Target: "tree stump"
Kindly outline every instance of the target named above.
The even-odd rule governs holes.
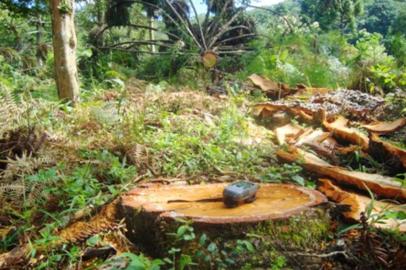
[[[211,239],[240,239],[246,237],[247,233],[256,228],[266,234],[270,231],[267,225],[273,226],[280,220],[285,221],[292,217],[299,216],[316,206],[326,201],[326,197],[317,191],[298,186],[282,184],[261,184],[254,202],[241,205],[235,208],[226,208],[222,201],[222,193],[226,183],[220,184],[194,185],[164,185],[141,187],[133,190],[122,196],[120,214],[126,221],[129,239],[149,254],[156,256],[165,256],[165,251],[181,242],[176,236],[177,229],[183,224],[179,219],[187,220],[194,231],[196,241],[203,233]],[[196,244],[188,243],[188,250],[192,245],[196,249],[203,249]],[[281,227],[284,232],[290,231],[285,222]],[[304,231],[303,226],[294,226],[299,231]],[[319,234],[321,230],[317,228],[315,233]],[[185,250],[184,245],[180,249]]]

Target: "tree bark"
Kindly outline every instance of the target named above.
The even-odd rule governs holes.
[[[155,39],[155,33],[153,29],[154,27],[154,18],[155,17],[151,16],[147,19],[149,19],[149,28],[150,26],[149,33],[149,37],[150,41],[154,41]],[[151,52],[154,53],[156,52],[156,48],[155,44],[152,43],[150,46],[151,46]]]
[[[48,49],[47,51],[46,46],[42,41],[43,33],[44,23],[41,12],[40,11],[40,0],[35,0],[35,6],[37,10],[36,13],[35,17],[36,31],[36,54],[37,64],[39,67],[43,66],[45,60],[46,60]]]
[[[54,61],[55,77],[58,93],[60,99],[72,102],[73,104],[78,101],[79,93],[79,85],[76,58],[76,50],[77,42],[74,23],[74,0],[50,0],[51,15],[52,21],[53,48],[54,52]]]

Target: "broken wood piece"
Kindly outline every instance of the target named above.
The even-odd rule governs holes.
[[[332,138],[331,133],[327,132],[323,132],[320,128],[315,130],[310,129],[310,132],[306,132],[300,136],[295,144],[298,147],[305,146],[309,147],[319,155],[323,156],[331,161],[335,164],[338,163],[338,159],[336,153],[342,153],[342,148],[334,138]]]
[[[365,191],[370,190],[380,196],[393,199],[406,199],[406,189],[402,187],[401,183],[397,182],[391,177],[384,176],[377,174],[372,174],[355,171],[350,171],[344,168],[338,166],[334,166],[327,162],[321,159],[315,155],[293,146],[291,146],[286,150],[280,149],[277,153],[278,158],[286,162],[296,162],[304,168],[321,176],[330,177],[336,180],[337,182],[354,186]]]
[[[343,146],[338,143],[332,136],[331,132],[325,132],[320,129],[313,130],[309,128],[298,137],[296,142],[294,145],[298,147],[303,147],[301,146],[309,147],[315,152],[319,155],[324,157],[333,162],[333,164],[338,164],[339,162],[337,154],[341,154],[345,155],[356,150],[358,148],[355,146]]]
[[[334,136],[338,138],[349,142],[353,144],[361,146],[362,150],[367,150],[369,145],[369,141],[368,137],[356,129],[354,128],[347,127],[349,120],[341,116],[339,116],[336,120],[330,123],[327,120],[323,121],[323,126],[328,130],[332,132]]]
[[[319,183],[318,190],[320,191],[333,201],[342,205],[346,205],[350,206],[349,210],[343,212],[344,217],[356,221],[360,221],[361,217],[361,213],[365,213],[369,207],[373,207],[371,214],[376,216],[385,214],[384,211],[406,212],[406,205],[399,205],[392,203],[374,200],[365,196],[359,195],[355,193],[346,191],[332,183],[332,181],[328,179],[319,179]],[[371,225],[378,228],[399,230],[401,232],[406,232],[406,220],[401,220],[394,218],[383,218],[378,221],[371,224]]]
[[[405,171],[406,167],[406,150],[399,147],[395,145],[381,139],[377,134],[371,132],[370,137],[370,146],[369,153],[379,161],[381,161],[388,165],[392,167],[399,172]]]
[[[373,132],[379,134],[386,134],[391,133],[405,126],[406,126],[406,118],[402,118],[389,122],[378,122],[371,124],[365,125],[361,126],[371,132]]]
[[[306,109],[298,107],[299,108],[289,108],[289,112],[294,116],[296,116],[300,118],[303,121],[307,123],[312,123],[314,118],[313,119],[313,114],[309,112]]]
[[[279,90],[279,86],[278,83],[263,77],[256,74],[253,74],[248,77],[254,85],[260,88],[261,90],[266,91],[275,91]]]
[[[291,144],[295,143],[296,139],[305,131],[304,128],[301,127],[297,125],[291,124],[287,124],[287,125],[280,127],[276,128],[275,130],[275,134],[277,141],[279,145],[287,144]]]
[[[302,120],[307,123],[313,123],[313,113],[309,110],[305,108],[299,107],[291,107],[287,105],[283,104],[277,104],[270,102],[266,102],[264,103],[260,103],[256,104],[253,108],[253,114],[258,117],[265,118],[271,117],[277,113],[281,112],[285,112],[294,117],[298,117]]]
[[[295,144],[297,146],[305,145],[311,143],[316,142],[320,143],[324,141],[328,136],[329,138],[329,133],[327,132],[325,132],[320,129],[312,130],[311,128],[310,131],[303,134],[299,137]]]
[[[313,190],[286,184],[261,184],[256,196],[256,200],[252,203],[244,204],[235,208],[227,208],[222,201],[222,197],[223,191],[227,183],[220,183],[222,184],[162,186],[164,185],[151,186],[146,188],[137,188],[122,196],[121,206],[125,209],[128,214],[134,215],[138,212],[141,211],[153,217],[174,220],[177,218],[185,218],[190,219],[197,224],[223,224],[250,223],[276,219],[283,219],[299,213],[309,207],[317,205],[325,201],[324,196]]]
[[[289,87],[287,84],[286,84],[275,82],[264,77],[256,74],[252,74],[252,75],[248,77],[254,85],[254,86],[258,87],[268,96],[272,98],[280,98],[290,94],[293,92]]]
[[[276,113],[277,112],[284,111],[288,112],[288,106],[285,105],[273,104],[269,102],[265,102],[263,103],[259,103],[253,106],[253,113],[255,116],[259,116],[264,118],[269,117]]]

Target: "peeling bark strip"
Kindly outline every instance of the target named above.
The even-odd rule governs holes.
[[[319,179],[320,184],[318,189],[330,199],[342,205],[347,205],[351,207],[343,213],[344,217],[357,221],[361,221],[361,213],[365,213],[369,207],[372,207],[371,214],[374,215],[383,215],[385,211],[393,211],[404,212],[406,209],[406,205],[400,205],[383,201],[374,201],[370,198],[351,192],[342,189],[334,184],[328,179]],[[401,232],[406,232],[406,222],[402,220],[394,218],[390,218],[386,219],[383,219],[379,222],[374,222],[372,225],[379,228],[399,230]]]
[[[76,48],[77,42],[74,23],[74,0],[50,0],[51,15],[52,23],[53,48],[54,50],[54,60],[55,76],[59,99],[70,101],[73,103],[77,102],[79,94],[79,86],[76,59]]]
[[[329,177],[336,180],[338,183],[347,184],[358,188],[362,190],[370,190],[380,196],[393,199],[406,200],[406,189],[398,182],[394,180],[394,178],[376,174],[372,174],[355,171],[350,171],[342,167],[332,165],[313,154],[291,146],[286,151],[282,149],[277,152],[277,157],[285,162],[296,162],[304,168],[321,176],[325,177]]]
[[[363,127],[369,131],[378,134],[386,134],[391,133],[402,128],[402,127],[406,126],[406,118],[401,118],[390,122],[377,122],[372,124],[366,125],[362,125],[362,127]]]
[[[354,128],[348,127],[349,120],[341,116],[339,116],[334,122],[330,123],[325,120],[324,122],[323,120],[323,126],[328,130],[332,132],[334,136],[340,139],[353,143],[353,144],[361,146],[363,150],[368,150],[369,144],[369,140],[367,136],[361,133],[361,132]]]

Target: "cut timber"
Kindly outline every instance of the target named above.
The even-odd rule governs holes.
[[[367,150],[369,145],[369,140],[367,136],[361,133],[361,132],[354,128],[347,127],[349,120],[341,116],[339,116],[334,122],[330,123],[326,121],[323,121],[323,126],[328,130],[332,132],[334,136],[338,138],[360,146],[363,150]]]
[[[319,179],[320,184],[318,189],[330,199],[340,204],[350,206],[350,209],[348,211],[344,211],[343,214],[346,218],[351,219],[356,221],[360,221],[361,217],[361,213],[366,212],[368,207],[373,206],[371,214],[374,215],[382,215],[384,211],[405,212],[406,210],[406,205],[397,205],[397,204],[380,201],[374,201],[367,197],[343,190],[337,186],[332,183],[329,179]],[[372,225],[379,228],[400,230],[398,231],[402,232],[406,232],[406,220],[402,221],[394,218],[385,218],[378,222],[373,223]]]
[[[278,158],[279,158],[286,162],[297,162],[306,169],[315,173],[321,176],[325,176],[333,178],[338,182],[354,186],[363,190],[370,190],[380,196],[395,199],[406,199],[406,189],[402,188],[401,184],[390,177],[383,176],[378,174],[372,174],[354,171],[350,171],[342,167],[334,166],[327,162],[321,159],[315,155],[294,147],[290,147],[287,151],[281,149],[277,153]]]
[[[370,147],[369,151],[372,156],[379,160],[384,162],[393,167],[398,168],[400,172],[406,168],[406,150],[396,146],[390,143],[383,140],[376,134],[372,133],[370,136]]]
[[[361,126],[371,132],[373,132],[379,134],[384,134],[391,133],[405,126],[406,124],[406,118],[402,118],[389,122],[379,122],[367,125],[366,125]]]
[[[226,208],[222,201],[222,194],[224,187],[228,184],[208,184],[206,185],[198,185],[152,186],[145,188],[137,188],[122,197],[122,207],[126,209],[131,209],[130,213],[135,214],[140,211],[148,214],[156,218],[160,218],[174,220],[177,218],[186,218],[191,220],[196,224],[222,224],[253,223],[276,219],[283,219],[299,213],[308,208],[319,204],[325,201],[325,197],[316,191],[291,185],[279,184],[262,184],[257,192],[255,201],[235,208]]]
[[[288,85],[280,83],[275,82],[264,77],[260,76],[256,74],[252,74],[252,75],[248,77],[255,86],[260,88],[267,96],[275,98],[279,98],[283,97],[292,93],[292,91],[289,87]]]

